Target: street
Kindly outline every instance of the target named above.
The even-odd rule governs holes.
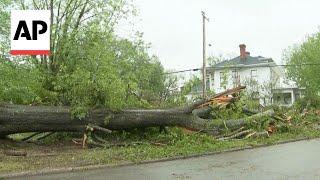
[[[119,180],[124,179],[136,180],[147,179],[320,179],[320,139],[314,140],[302,141],[272,146],[213,155],[202,157],[179,160],[130,166],[117,167],[115,168],[100,169],[77,172],[54,174],[41,176],[23,177],[21,179],[96,179],[115,179]]]

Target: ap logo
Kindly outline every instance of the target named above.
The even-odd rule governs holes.
[[[11,13],[11,49],[10,53],[13,55],[50,55],[50,10],[12,10]]]

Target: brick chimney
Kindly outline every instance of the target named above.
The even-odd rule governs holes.
[[[241,44],[239,45],[240,49],[240,58],[242,59],[246,59],[247,55],[246,54],[246,45],[245,44]]]

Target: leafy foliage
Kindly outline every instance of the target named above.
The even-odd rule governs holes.
[[[252,111],[257,111],[259,107],[259,102],[258,102],[253,99],[248,95],[244,93],[242,93],[240,97],[237,101],[226,106],[212,106],[213,109],[212,114],[215,119],[223,120],[230,119],[238,119],[248,117],[243,111],[243,108],[245,108]]]
[[[36,103],[58,105],[68,105],[72,107],[74,116],[84,118],[89,108],[100,106],[115,110],[127,107],[148,107],[157,105],[165,88],[165,81],[164,70],[157,57],[148,55],[148,46],[142,39],[141,33],[137,33],[132,40],[119,38],[114,30],[119,21],[135,14],[135,9],[129,2],[121,0],[114,0],[106,2],[102,0],[88,1],[69,0],[65,1],[59,0],[53,0],[48,3],[39,0],[27,1],[4,1],[0,4],[5,10],[0,12],[7,15],[10,9],[50,9],[52,14],[51,47],[52,55],[48,57],[44,56],[2,58],[0,64],[1,81],[0,94],[0,101],[8,101],[19,104],[27,104]],[[1,29],[1,35],[8,31],[9,27],[8,20],[9,16],[1,16],[0,21],[5,25]],[[8,39],[0,38],[8,44]]]
[[[288,50],[285,54],[284,58],[289,66],[287,68],[287,73],[290,78],[298,83],[299,86],[306,88],[306,96],[310,97],[318,95],[320,87],[320,79],[318,75],[319,73],[320,51],[319,53],[320,43],[320,32],[308,37],[306,41],[300,45],[292,48]]]
[[[4,52],[8,50],[9,44],[9,32],[10,34],[9,27],[9,22],[10,18],[8,8],[10,7],[11,3],[11,1],[9,0],[3,0],[1,1],[0,2],[0,24],[1,22],[0,31],[0,52]]]
[[[37,103],[41,102],[41,96],[47,93],[41,86],[42,77],[40,73],[37,69],[32,68],[31,64],[26,64],[20,65],[22,64],[12,62],[7,59],[0,59],[0,75],[1,79],[0,84],[0,101],[4,101],[19,104],[24,104]]]
[[[168,73],[170,74],[165,74],[164,81],[164,88],[162,88],[162,91],[160,97],[159,106],[162,107],[174,107],[186,105],[184,104],[191,101],[194,101],[200,98],[199,93],[201,89],[201,79],[196,76],[191,77],[183,86],[179,86],[179,79],[183,79],[177,75]]]

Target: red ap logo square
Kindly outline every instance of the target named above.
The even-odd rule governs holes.
[[[49,10],[12,10],[11,13],[11,49],[10,53],[13,55],[50,55],[50,18],[51,14]]]

